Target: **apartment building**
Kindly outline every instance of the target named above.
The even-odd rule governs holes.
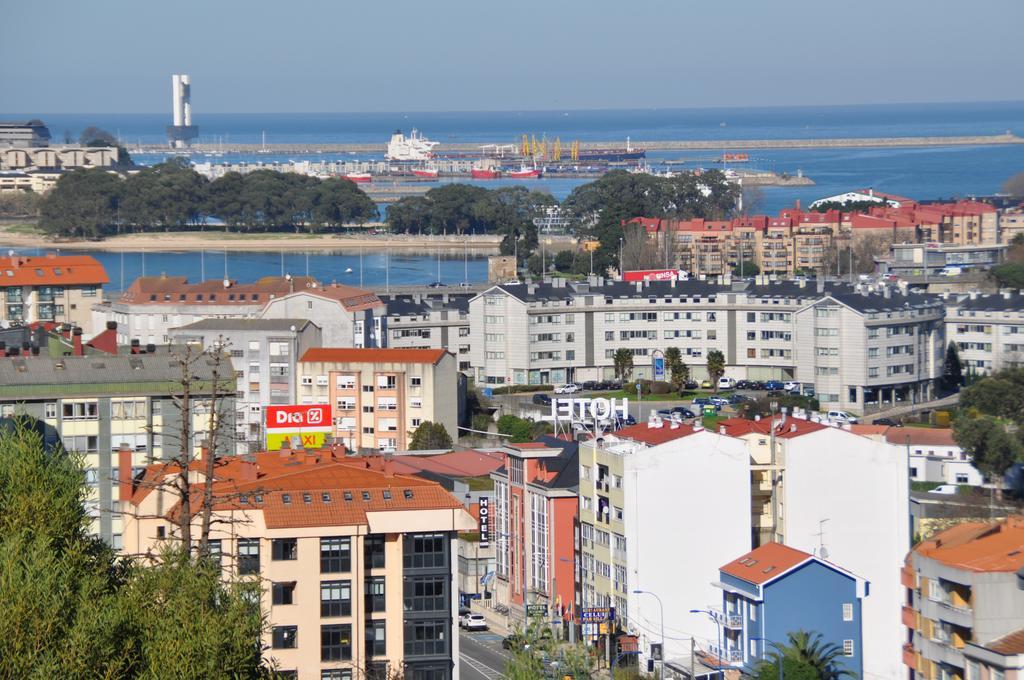
[[[393,348],[446,349],[457,356],[459,370],[467,373],[471,372],[470,351],[469,303],[472,294],[444,294],[430,295],[417,294],[384,296],[382,300],[387,310],[383,318],[382,345]]]
[[[904,655],[909,679],[950,680],[1012,678],[1020,668],[1021,631],[1024,627],[1024,591],[1021,587],[1021,571],[1024,567],[1024,518],[1015,516],[996,523],[965,522],[952,527],[919,544],[908,555],[901,574],[906,596],[902,615],[906,633]]]
[[[55,186],[61,175],[60,171],[47,169],[41,170],[36,169],[23,171],[7,170],[0,170],[0,194],[8,193],[32,192],[41,194],[47,192]]]
[[[788,644],[788,634],[799,631],[812,631],[820,635],[822,643],[834,645],[843,652],[836,664],[839,668],[853,673],[856,678],[863,678],[862,621],[862,601],[868,596],[869,584],[843,568],[829,561],[779,543],[767,543],[719,568],[717,586],[722,590],[721,613],[714,612],[729,660],[741,662],[744,672],[752,674],[760,662],[772,660],[773,648],[767,641],[777,644]]]
[[[118,343],[125,344],[137,339],[143,345],[150,344],[161,345],[170,342],[170,329],[177,328],[208,318],[258,318],[268,302],[311,285],[318,285],[314,279],[307,277],[263,277],[253,283],[243,284],[231,279],[202,281],[190,284],[186,278],[162,275],[137,278],[116,300],[97,304],[92,307],[93,326],[99,328],[109,321],[117,322],[119,330]],[[290,318],[311,318],[302,314],[293,314]]]
[[[232,372],[236,382],[235,409],[236,443],[239,453],[254,452],[265,448],[264,406],[297,404],[296,369],[298,358],[311,348],[321,346],[321,327],[306,319],[211,318],[169,330],[171,342],[176,345],[192,345],[204,349],[221,349],[230,359]]]
[[[331,404],[336,440],[353,450],[394,451],[408,449],[409,435],[424,421],[441,423],[454,440],[458,435],[459,416],[464,406],[465,386],[457,374],[455,356],[443,349],[329,348],[311,348],[300,357],[297,372],[297,391],[300,404]]]
[[[1024,295],[1019,291],[1003,290],[996,294],[985,294],[973,292],[966,296],[955,297],[944,295],[948,306],[945,320],[947,341],[956,343],[961,361],[966,371],[984,375],[1003,369],[1024,366]]]
[[[262,605],[270,620],[263,642],[281,674],[300,680],[357,680],[402,677],[408,680],[459,680],[459,639],[455,619],[457,607],[454,571],[457,532],[474,530],[475,524],[462,505],[438,484],[413,476],[397,474],[385,459],[346,458],[344,450],[297,451],[286,449],[221,462],[213,488],[216,499],[211,545],[227,574],[257,579],[264,585]],[[173,538],[175,527],[169,520],[179,500],[159,483],[177,471],[154,464],[135,481],[121,474],[126,522],[123,552],[134,555],[156,553],[164,539]],[[200,460],[194,483],[203,484]]]
[[[579,444],[553,437],[543,437],[538,442],[509,444],[504,447],[505,464],[490,475],[494,482],[494,508],[496,575],[494,588],[496,601],[510,608],[512,621],[523,623],[529,606],[540,605],[547,608],[547,620],[559,620],[566,624],[577,619],[579,606],[576,584],[576,528],[578,521]]]
[[[283,318],[303,318],[312,320],[321,327],[324,345],[331,347],[373,347],[384,346],[381,319],[385,306],[374,293],[365,289],[334,283],[326,285],[318,284],[314,281],[303,287],[296,285],[294,291],[268,301],[259,316],[266,319]]]
[[[182,412],[174,399],[182,392],[182,371],[173,355],[165,351],[154,353],[111,354],[86,349],[77,334],[67,356],[60,350],[52,357],[45,348],[37,355],[28,353],[0,358],[0,417],[27,415],[42,424],[48,443],[61,443],[65,449],[83,455],[88,492],[86,507],[92,520],[91,530],[117,549],[122,544],[123,526],[118,507],[118,451],[125,447],[131,452],[129,465],[138,469],[179,452]],[[205,360],[192,364],[192,449],[198,451],[210,430],[213,369]],[[225,453],[234,453],[234,379],[229,372],[218,381],[218,410],[224,419],[217,446]],[[116,329],[106,331],[112,336]]]
[[[38,322],[65,323],[83,328],[90,336],[95,328],[103,328],[102,324],[94,326],[91,316],[90,305],[101,298],[103,285],[110,282],[103,266],[92,256],[61,256],[52,253],[42,256],[11,255],[0,257],[0,326]]]
[[[930,242],[928,243],[894,243],[890,245],[890,255],[883,257],[875,257],[876,267],[881,275],[894,275],[904,277],[928,277],[941,276],[944,269],[954,267],[964,270],[985,270],[1003,262],[1008,245],[1004,244],[974,245],[963,246]]]
[[[908,453],[910,464],[910,474],[912,481],[979,486],[984,482],[983,475],[974,467],[972,456],[961,449],[954,439],[952,428],[925,428],[909,427],[905,428],[887,427],[884,433],[885,440],[892,445],[903,448]]]
[[[711,584],[720,566],[751,549],[750,514],[751,504],[749,455],[742,440],[685,425],[655,419],[580,443],[580,587],[583,607],[615,607],[618,629],[639,636],[641,658],[650,658],[650,644],[660,642],[661,611],[654,596],[633,593],[641,589],[663,600],[665,629],[696,635],[698,651],[717,657],[720,652],[716,623],[703,613],[692,613],[693,609],[716,610],[722,592]],[[680,665],[689,672],[690,643],[679,634],[666,639],[665,659],[671,665],[686,657]]]
[[[862,411],[894,399],[926,398],[941,373],[941,354],[944,349],[941,300],[883,286],[878,289],[834,283],[777,282],[760,276],[755,280],[610,282],[593,276],[588,282],[569,283],[562,281],[493,286],[470,300],[470,362],[479,385],[554,384],[574,380],[602,380],[614,378],[614,351],[627,347],[634,356],[633,378],[654,378],[654,362],[669,347],[679,347],[694,379],[706,378],[706,353],[717,348],[726,356],[726,375],[737,379],[796,380],[814,387],[824,406]]]
[[[0,149],[0,170],[29,171],[44,170],[61,172],[81,168],[111,168],[119,163],[120,151],[116,146],[100,147],[86,147],[74,145],[55,147],[46,146],[42,147],[20,146]],[[4,133],[0,128],[0,137]]]
[[[51,135],[49,130],[42,120],[34,119],[26,121],[0,121],[0,147],[45,147],[49,145]]]
[[[1017,235],[1024,234],[1024,202],[1020,205],[1006,208],[1001,211],[999,217],[999,225],[1000,235],[1002,242],[1008,244],[1012,242]]]

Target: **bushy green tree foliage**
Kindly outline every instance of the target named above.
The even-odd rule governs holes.
[[[409,450],[430,450],[451,448],[452,444],[452,438],[442,423],[435,423],[431,421],[423,421],[413,432],[410,441]]]

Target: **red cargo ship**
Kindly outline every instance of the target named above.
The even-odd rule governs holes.
[[[500,171],[493,169],[473,168],[471,171],[471,177],[474,179],[486,179],[484,180],[496,179],[500,177]]]

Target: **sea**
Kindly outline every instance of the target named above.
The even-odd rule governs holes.
[[[629,141],[662,140],[789,139],[992,135],[1010,132],[1024,137],[1024,101],[977,103],[794,107],[475,112],[204,114],[198,101],[194,119],[200,130],[200,141],[211,144],[271,144],[385,143],[393,131],[416,128],[429,138],[443,142],[517,143],[525,134],[568,144],[572,141],[607,141],[622,147]],[[747,211],[774,213],[799,201],[805,205],[820,197],[866,187],[919,199],[950,199],[994,194],[1008,177],[1024,170],[1024,145],[979,145],[950,147],[786,149],[752,151],[745,167],[806,176],[815,182],[814,186],[761,188],[746,207]],[[94,125],[114,133],[128,147],[164,143],[168,114],[49,114],[32,112],[0,114],[1,119],[41,118],[49,126],[55,142],[76,139],[83,128]],[[428,283],[438,279],[435,257],[427,256],[395,256],[387,269],[383,264],[371,270],[365,255],[362,275],[365,285],[385,285],[392,274],[406,283]],[[194,162],[284,162],[292,160],[376,160],[380,155],[323,153],[307,155],[227,154],[220,156],[193,155]],[[159,271],[197,276],[203,272],[200,253],[147,254],[147,274]],[[251,278],[262,272],[279,270],[280,253],[233,253],[228,256],[232,278]],[[487,268],[480,258],[470,258],[469,274],[462,257],[441,258],[442,281],[483,280]],[[310,254],[311,272],[334,274],[353,267],[352,254]],[[529,187],[548,192],[560,200],[587,180],[547,177],[527,182]],[[696,167],[717,151],[649,152],[648,162],[687,161]],[[138,163],[162,162],[166,154],[134,154]],[[482,182],[482,186],[493,187],[526,182],[502,180]],[[126,270],[140,274],[141,262]],[[118,270],[107,267],[113,278]],[[239,266],[230,266],[236,256]]]

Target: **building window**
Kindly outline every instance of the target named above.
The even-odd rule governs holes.
[[[447,611],[447,587],[447,577],[428,577],[426,578],[408,579],[404,580],[404,611],[411,612]]]
[[[843,639],[843,655],[849,657],[854,655],[854,641],[851,639]]]
[[[448,652],[448,644],[447,640],[449,629],[448,620],[429,620],[425,621],[412,621],[406,622],[404,630],[405,634],[404,645],[405,656],[424,656],[443,655]]]
[[[321,617],[328,617],[347,616],[351,615],[351,588],[350,581],[323,581],[320,585],[321,609]]]
[[[49,402],[44,405],[44,417],[47,419],[55,419],[57,416],[57,404],[54,402]]]
[[[325,669],[321,671],[321,680],[353,680],[352,675],[352,671],[349,669]]]
[[[981,680],[980,665],[977,661],[967,660],[965,666],[966,675],[965,680]]]
[[[385,621],[379,621],[375,620],[367,623],[365,628],[366,644],[366,657],[386,655]]]
[[[289,605],[293,604],[293,599],[295,586],[295,582],[272,583],[272,603],[275,605]]]
[[[369,578],[365,583],[365,606],[368,613],[385,612],[385,577],[379,576],[375,576]]]
[[[351,639],[351,624],[346,624],[321,625],[321,661],[327,661],[350,660],[352,656]]]
[[[259,539],[251,538],[240,538],[238,541],[238,573],[241,575],[258,574],[260,567],[260,546]]]
[[[854,614],[853,605],[852,603],[843,603],[842,608],[843,621],[853,621]]]
[[[365,567],[370,569],[385,568],[385,539],[383,535],[369,535],[364,540],[364,563]]]
[[[272,647],[275,649],[293,649],[297,647],[297,626],[274,626],[272,629]]]
[[[422,383],[422,378],[418,376],[410,377],[410,387],[420,387]]]
[[[446,535],[441,533],[434,533],[430,534],[405,534],[404,567],[413,569],[438,568],[447,566],[447,545],[448,539]]]
[[[349,537],[326,537],[320,539],[320,573],[328,573],[349,572],[351,568],[351,545]]]
[[[272,539],[272,560],[276,561],[285,560],[297,560],[297,538],[283,538],[281,539]]]

